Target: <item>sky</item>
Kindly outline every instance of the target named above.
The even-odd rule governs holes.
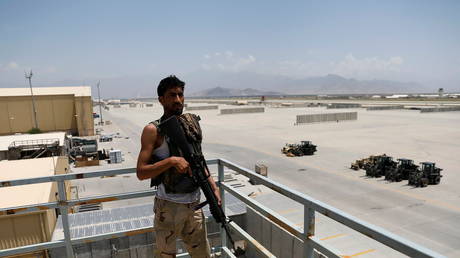
[[[37,86],[60,85],[95,85],[99,79],[105,96],[110,98],[112,91],[126,96],[151,94],[161,78],[176,73],[182,80],[223,73],[229,74],[252,73],[261,76],[283,76],[296,79],[333,74],[361,80],[377,79],[419,83],[429,86],[460,90],[460,1],[388,0],[384,1],[173,1],[8,1],[0,1],[0,87],[28,87],[23,71],[33,70],[32,83]],[[141,90],[129,82],[152,89]],[[115,85],[114,81],[124,81],[123,85]]]

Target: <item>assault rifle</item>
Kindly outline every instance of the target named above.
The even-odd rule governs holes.
[[[222,208],[218,203],[217,199],[208,180],[209,175],[206,174],[205,170],[208,170],[205,159],[201,152],[196,150],[193,146],[187,139],[182,127],[177,117],[173,115],[167,119],[161,122],[158,126],[162,134],[165,134],[173,144],[177,146],[183,154],[183,158],[188,162],[192,172],[192,178],[196,185],[200,187],[206,198],[206,201],[194,208],[195,210],[199,209],[208,204],[211,213],[216,222],[221,224],[225,231],[232,245],[234,254],[237,256],[241,255],[245,252],[240,248],[235,249],[235,244],[230,234],[227,218]]]

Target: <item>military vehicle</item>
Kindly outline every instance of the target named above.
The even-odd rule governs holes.
[[[286,144],[286,146],[280,151],[285,155],[290,157],[308,155],[312,155],[317,151],[316,147],[318,146],[312,144],[310,141],[301,141],[301,143],[299,144]]]
[[[376,156],[373,162],[374,162],[372,165],[372,163],[366,166],[366,176],[373,177],[379,177],[383,176],[391,170],[395,169],[397,166],[397,162],[393,161],[393,158],[384,154],[380,156]]]
[[[367,158],[365,158],[357,160],[353,163],[351,163],[351,165],[350,169],[356,170],[363,169],[364,169],[370,165],[375,163],[376,160],[378,156],[376,155],[372,155]]]
[[[436,167],[436,164],[432,162],[421,162],[421,168],[414,172],[410,173],[408,180],[408,185],[413,185],[417,187],[424,187],[428,185],[429,184],[439,184],[442,176],[440,173],[443,169]]]
[[[363,163],[363,167],[362,168],[367,171],[369,169],[376,164],[378,159],[380,158],[378,157],[385,156],[385,154],[381,155],[372,155]]]
[[[424,177],[424,175],[422,171],[421,170],[418,170],[411,172],[408,179],[408,183],[409,185],[413,185],[416,187],[426,187],[428,184],[428,179]]]
[[[413,160],[401,158],[402,159],[398,159],[398,163],[397,167],[391,170],[388,170],[386,174],[385,175],[385,180],[399,182],[403,180],[407,180],[408,179],[410,174],[418,170],[418,166],[414,164]]]
[[[369,158],[364,158],[362,159],[356,160],[355,162],[351,163],[350,169],[357,170],[361,169],[363,168],[365,163],[368,159]]]

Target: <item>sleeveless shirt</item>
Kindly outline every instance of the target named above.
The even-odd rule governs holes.
[[[166,200],[177,203],[191,203],[196,202],[200,200],[200,188],[198,188],[194,191],[190,193],[167,193],[164,184],[160,183],[157,188],[156,197],[161,199]],[[164,138],[163,141],[159,148],[155,149],[152,155],[159,160],[167,159],[170,155],[168,144]]]

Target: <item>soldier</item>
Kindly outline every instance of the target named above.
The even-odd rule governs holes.
[[[151,179],[151,186],[157,186],[154,207],[154,230],[156,234],[157,249],[155,253],[155,257],[176,257],[176,240],[179,236],[183,241],[191,257],[210,257],[210,247],[206,235],[205,220],[201,209],[197,210],[192,209],[200,202],[200,190],[193,182],[190,176],[191,170],[187,161],[179,155],[178,147],[171,144],[166,136],[159,132],[157,125],[171,116],[181,116],[184,105],[184,82],[172,75],[161,80],[157,88],[158,97],[164,112],[162,117],[144,127],[141,138],[141,150],[139,154],[137,165],[137,176],[140,180]],[[221,201],[219,191],[212,177],[207,177],[220,205]],[[188,117],[198,118],[193,115]]]

